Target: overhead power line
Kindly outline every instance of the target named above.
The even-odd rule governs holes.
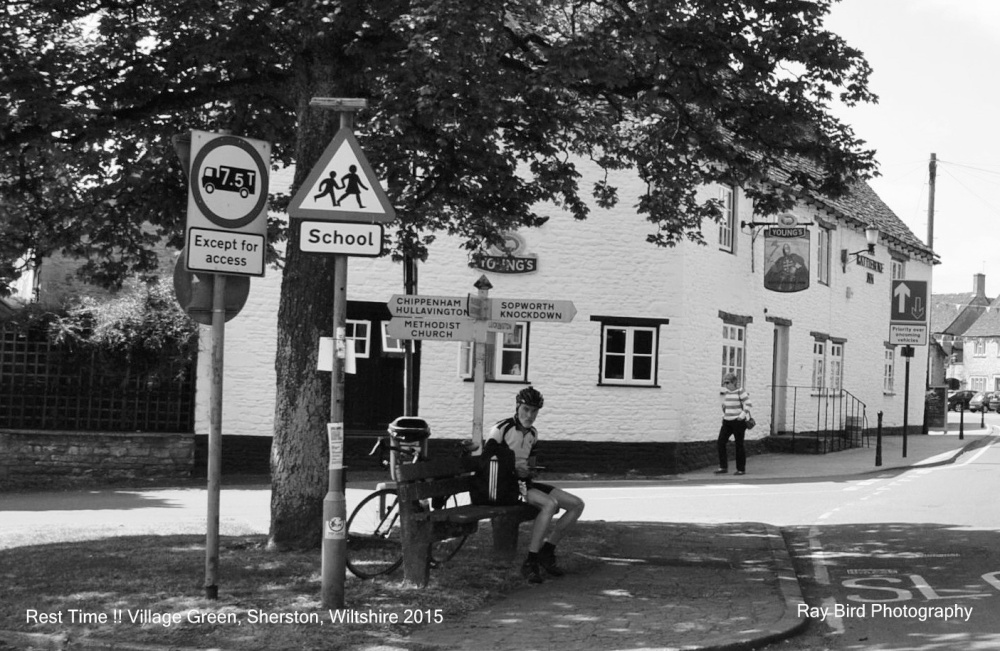
[[[1000,168],[993,170],[975,166],[938,159],[937,163],[944,163],[946,164],[984,172],[1000,176]]]
[[[975,197],[995,214],[1000,215],[1000,209],[978,194],[963,182],[946,167],[942,170],[971,195]]]

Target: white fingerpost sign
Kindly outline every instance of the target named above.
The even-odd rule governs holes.
[[[493,298],[490,301],[490,315],[493,319],[501,321],[530,321],[571,322],[576,314],[576,308],[572,301],[564,300],[518,299]]]
[[[396,317],[455,317],[472,320],[468,315],[466,304],[466,297],[456,296],[416,295],[396,294],[389,299],[388,306],[391,316]]]

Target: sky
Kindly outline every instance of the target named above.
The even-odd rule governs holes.
[[[931,290],[935,294],[973,291],[973,274],[985,273],[987,295],[995,299],[1000,293],[1000,0],[843,0],[833,6],[824,26],[864,53],[873,70],[869,87],[879,98],[879,104],[836,108],[833,112],[875,151],[881,176],[869,182],[872,188],[921,241],[928,243],[929,163],[932,152],[937,158],[932,246],[942,262],[934,268]]]

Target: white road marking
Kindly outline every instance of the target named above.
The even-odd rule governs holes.
[[[829,597],[823,601],[823,607],[827,609],[826,612],[828,613],[824,621],[832,629],[833,634],[845,634],[845,627],[842,618],[834,614],[837,610],[837,600],[833,597]]]

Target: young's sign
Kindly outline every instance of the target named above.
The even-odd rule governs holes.
[[[778,226],[766,230],[764,234],[765,258],[765,272],[764,283],[765,289],[777,292],[788,293],[803,291],[809,287],[810,279],[809,261],[810,257],[810,236],[807,228],[796,226],[792,227]]]

